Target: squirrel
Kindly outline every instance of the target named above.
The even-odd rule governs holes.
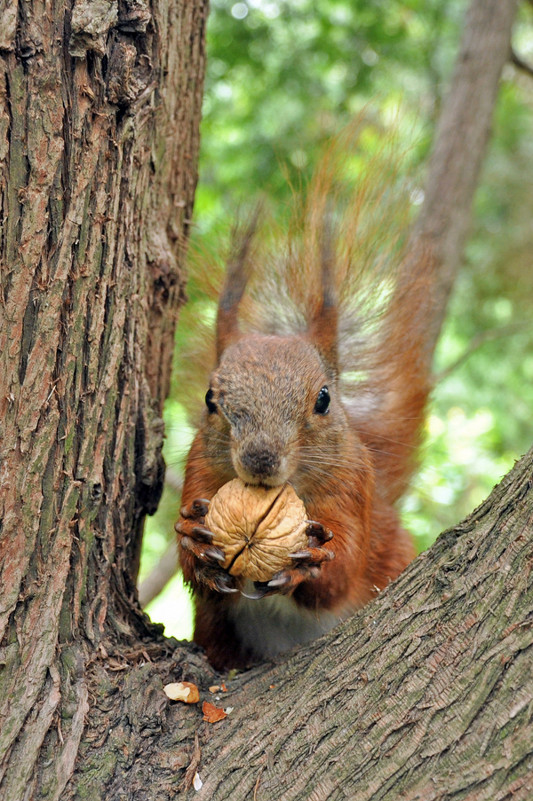
[[[244,668],[317,638],[369,601],[404,569],[415,555],[412,538],[402,526],[395,506],[413,472],[431,379],[424,337],[432,296],[422,249],[400,244],[411,204],[408,195],[391,191],[391,169],[382,185],[375,182],[375,163],[366,178],[360,176],[346,199],[341,179],[344,147],[335,144],[323,160],[286,243],[276,247],[270,256],[254,251],[258,213],[234,241],[218,306],[216,325],[216,365],[210,377],[202,419],[187,459],[180,516],[176,524],[180,561],[185,581],[192,586],[196,612],[194,637],[216,669]],[[204,523],[210,500],[221,486],[237,476],[246,483],[274,487],[289,483],[306,506],[308,547],[292,555],[291,565],[264,583],[243,582],[222,569],[223,552],[212,544],[212,535]],[[247,308],[243,299],[253,277],[258,281]],[[384,222],[392,220],[389,232],[383,233]]]

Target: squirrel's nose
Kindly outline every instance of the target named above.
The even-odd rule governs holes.
[[[241,464],[245,471],[252,476],[259,478],[264,477],[266,478],[272,476],[280,470],[280,459],[278,454],[270,448],[263,446],[252,446],[247,447],[239,456]]]

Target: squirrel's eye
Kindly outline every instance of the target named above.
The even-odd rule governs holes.
[[[210,388],[207,392],[205,398],[205,402],[207,406],[208,410],[210,414],[217,412],[217,406],[213,399],[213,390]]]
[[[325,415],[329,410],[330,400],[330,396],[329,391],[327,386],[323,386],[320,390],[318,394],[314,409],[314,412],[321,415]]]

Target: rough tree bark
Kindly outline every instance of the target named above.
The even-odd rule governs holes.
[[[235,709],[204,746],[199,774],[205,785],[197,797],[212,799],[249,799],[389,801],[432,801],[439,799],[496,801],[533,799],[533,449],[470,517],[454,529],[442,534],[433,548],[419,557],[378,599],[328,637],[276,667],[256,673],[224,702]]]
[[[147,622],[132,604],[143,517],[156,507],[162,479],[162,403],[167,393],[176,314],[183,297],[183,259],[196,182],[198,138],[204,68],[204,33],[208,0],[135,0],[58,0],[21,2],[1,6],[0,39],[1,277],[0,314],[1,541],[0,580],[0,798],[10,801],[36,797],[59,798],[71,775],[91,703],[87,675],[89,662],[105,652],[104,641],[137,644],[148,635]]]
[[[163,682],[184,678],[197,682],[205,699],[216,678],[197,648],[163,639],[136,608],[133,578],[143,515],[155,506],[160,480],[160,409],[168,381],[170,342],[181,288],[179,267],[192,203],[203,56],[204,2],[158,4],[115,2],[34,3],[8,7],[0,25],[3,63],[0,123],[3,192],[0,405],[2,431],[0,603],[0,799],[128,799],[152,801],[182,797],[246,799],[529,799],[532,794],[532,484],[533,453],[523,460],[481,508],[454,532],[447,532],[374,602],[317,644],[271,666],[263,666],[233,679],[221,705],[235,708],[225,720],[213,725],[202,722],[200,708],[169,704],[162,691]],[[428,192],[413,247],[430,248],[447,288],[464,232],[501,69],[508,52],[515,0],[474,0],[449,102],[475,150],[445,147],[451,128],[441,125],[429,174],[441,193]],[[458,92],[469,73],[477,88],[458,99]],[[198,793],[189,786],[196,771],[205,784]]]

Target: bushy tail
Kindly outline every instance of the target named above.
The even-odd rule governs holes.
[[[420,244],[409,240],[418,192],[403,170],[404,154],[400,153],[394,136],[382,137],[362,119],[329,146],[304,196],[295,193],[291,219],[284,228],[256,215],[234,233],[218,317],[218,355],[230,339],[247,330],[281,334],[302,333],[317,342],[336,376],[353,426],[374,455],[380,480],[379,493],[392,502],[403,492],[412,471],[429,388],[431,359],[425,335],[433,311],[431,261]],[[215,268],[212,260],[195,253],[194,276],[202,274],[213,298]],[[188,357],[197,380],[199,363],[211,370],[217,357],[216,350],[208,357],[205,351]],[[207,379],[207,369],[201,377],[203,394]]]

